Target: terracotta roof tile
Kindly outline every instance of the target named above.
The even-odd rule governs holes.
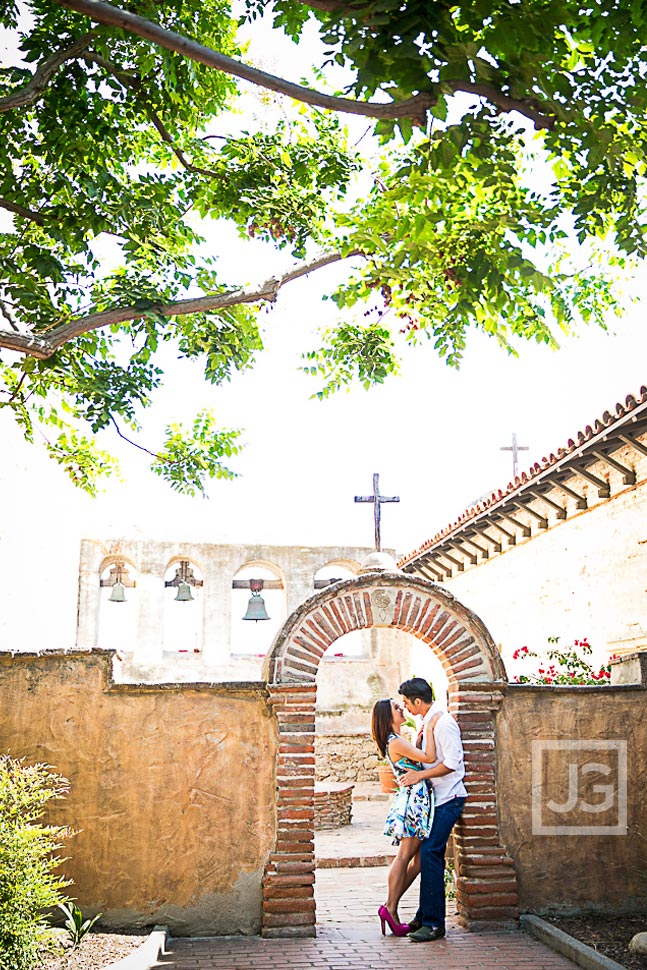
[[[461,513],[454,522],[450,523],[416,549],[401,558],[398,565],[405,565],[433,547],[463,524],[467,522],[513,493],[517,488],[527,483],[533,478],[557,463],[620,420],[637,407],[647,403],[647,387],[642,385],[637,398],[631,394],[626,397],[624,405],[618,402],[615,406],[615,415],[606,410],[603,414],[601,420],[596,419],[593,426],[587,424],[584,431],[578,431],[576,435],[577,442],[572,438],[568,439],[566,447],[559,448],[548,457],[544,457],[541,463],[537,462],[527,471],[523,472],[507,485],[506,489],[493,491],[489,497],[478,502]]]

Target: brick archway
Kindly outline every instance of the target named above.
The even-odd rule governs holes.
[[[336,639],[354,630],[376,627],[398,628],[429,644],[442,662],[449,681],[449,707],[460,723],[465,749],[466,783],[470,797],[455,834],[458,918],[467,926],[506,922],[518,918],[515,866],[500,843],[496,794],[495,714],[507,682],[504,664],[483,622],[445,590],[426,580],[396,572],[375,572],[334,584],[308,600],[290,616],[278,634],[266,662],[264,674],[278,726],[279,743],[276,772],[277,838],[263,877],[263,936],[315,936],[314,865],[314,750],[316,675],[322,655]]]

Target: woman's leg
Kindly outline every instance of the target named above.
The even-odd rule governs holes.
[[[404,892],[408,890],[420,873],[421,865],[420,858],[420,851],[417,851],[410,860],[407,868],[405,881]]]
[[[401,840],[398,848],[398,852],[391,865],[388,876],[387,885],[388,894],[385,904],[392,917],[399,922],[398,907],[401,897],[413,880],[407,881],[409,865],[419,853],[421,841],[416,837],[409,837]]]

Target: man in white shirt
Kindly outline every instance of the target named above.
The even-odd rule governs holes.
[[[407,772],[401,779],[402,785],[411,785],[424,779],[430,779],[434,792],[434,817],[429,837],[421,842],[420,857],[420,903],[408,937],[413,941],[422,942],[439,939],[445,936],[445,889],[444,884],[445,850],[452,828],[462,812],[467,795],[463,780],[465,774],[463,750],[459,726],[453,716],[443,711],[441,705],[433,700],[433,692],[428,682],[421,678],[413,678],[401,684],[399,690],[404,704],[410,714],[422,716],[422,747],[425,747],[427,726],[436,713],[443,712],[433,728],[436,748],[436,760],[433,765],[423,764],[423,770]]]

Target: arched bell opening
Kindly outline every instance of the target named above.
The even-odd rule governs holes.
[[[104,558],[99,569],[97,621],[97,647],[104,649],[114,649],[124,653],[135,650],[137,635],[138,607],[137,570],[133,562],[124,556],[114,555]]]
[[[231,605],[231,655],[238,656],[265,658],[275,636],[284,623],[287,611],[285,578],[279,567],[262,559],[245,562],[236,572],[232,582]]]
[[[164,575],[164,589],[162,631],[162,646],[164,654],[176,656],[201,654],[203,645],[204,603],[204,580],[202,570],[198,564],[187,558],[179,556],[173,558],[167,565]]]
[[[437,654],[448,679],[448,708],[459,719],[464,741],[468,802],[454,837],[459,919],[467,926],[512,922],[518,917],[516,872],[500,840],[496,793],[495,716],[507,682],[505,669],[491,636],[478,617],[458,602],[448,592],[426,580],[397,573],[375,571],[331,586],[312,597],[291,615],[277,635],[264,667],[270,701],[277,720],[279,740],[276,770],[276,842],[266,867],[263,883],[263,935],[268,937],[288,935],[315,936],[316,917],[314,895],[314,804],[317,674],[323,657],[334,642],[351,631],[377,628],[398,629],[413,635]]]

